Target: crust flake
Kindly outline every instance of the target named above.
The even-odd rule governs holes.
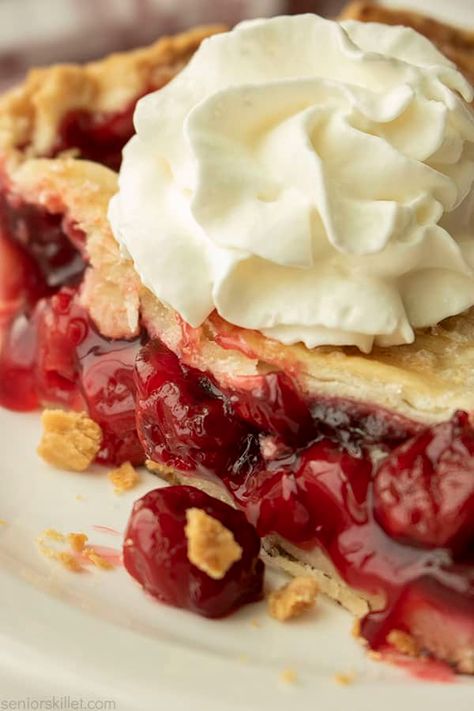
[[[100,449],[102,438],[102,432],[100,426],[88,417],[85,413],[67,412],[60,410],[44,410],[42,416],[43,434],[37,449],[39,456],[47,462],[57,468],[80,472],[85,471],[93,461]]]
[[[271,616],[281,622],[300,616],[314,606],[319,589],[317,584],[313,577],[309,576],[300,576],[294,578],[282,587],[270,593],[268,600],[268,611]]]
[[[124,462],[121,466],[108,472],[108,478],[114,486],[114,492],[120,494],[133,488],[139,483],[140,479],[139,473],[137,471],[130,462]]]
[[[191,563],[216,581],[222,579],[233,564],[242,558],[242,547],[236,542],[232,533],[220,522],[201,509],[195,508],[189,508],[186,513],[187,522],[185,528],[185,533],[188,544],[188,557]]]

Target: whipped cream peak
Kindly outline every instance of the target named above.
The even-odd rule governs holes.
[[[413,341],[415,328],[431,326],[474,305],[474,115],[468,103],[474,99],[473,90],[451,62],[426,39],[411,29],[347,21],[336,23],[311,14],[243,22],[232,31],[206,39],[187,66],[168,86],[139,100],[135,115],[136,134],[125,148],[117,195],[110,204],[110,219],[116,237],[133,260],[145,285],[193,326],[199,326],[215,308],[228,322],[261,332],[286,344],[301,342],[310,348],[320,345],[355,345],[368,352],[375,344],[388,346]]]

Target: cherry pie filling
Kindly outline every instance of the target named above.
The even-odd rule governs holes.
[[[58,130],[58,138],[52,150],[52,156],[56,156],[60,153],[72,149],[78,157],[100,163],[118,172],[121,164],[123,147],[134,134],[133,115],[136,103],[140,97],[132,101],[120,111],[112,113],[94,113],[83,109],[79,109],[68,112],[63,118]]]
[[[362,621],[362,633],[374,649],[385,649],[390,631],[397,629],[424,641],[431,652],[449,649],[455,643],[474,650],[474,433],[465,413],[457,413],[450,422],[426,429],[373,408],[358,408],[347,400],[308,402],[300,396],[290,378],[279,371],[252,378],[251,387],[224,392],[209,374],[191,368],[156,340],[150,342],[145,332],[133,341],[110,340],[100,335],[79,301],[79,287],[86,264],[83,254],[84,235],[63,217],[12,199],[5,190],[0,202],[0,405],[25,412],[47,403],[87,410],[104,430],[104,443],[97,459],[102,463],[141,462],[146,457],[189,474],[219,479],[260,535],[277,534],[303,550],[323,549],[348,585],[383,600],[377,611],[370,612]]]

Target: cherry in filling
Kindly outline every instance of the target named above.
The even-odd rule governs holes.
[[[260,540],[255,530],[247,521],[243,513],[193,487],[183,486],[174,486],[151,491],[135,503],[124,538],[123,557],[125,568],[148,592],[160,600],[175,606],[189,609],[207,617],[221,617],[247,603],[262,599],[264,565],[259,558]],[[225,526],[233,535],[242,550],[241,558],[233,563],[221,579],[214,579],[191,563],[187,553],[187,541],[185,533],[186,511],[191,508],[201,509]]]
[[[450,422],[420,431],[393,450],[393,431],[377,445],[386,447],[386,457],[378,467],[374,465],[369,449],[358,448],[356,455],[348,431],[343,443],[320,418],[308,418],[311,408],[293,392],[287,392],[290,382],[272,373],[262,387],[266,395],[250,403],[248,393],[232,392],[232,399],[216,387],[209,376],[184,365],[160,344],[152,341],[139,351],[136,367],[138,428],[147,457],[189,472],[220,479],[261,536],[276,533],[303,549],[323,548],[346,583],[380,600],[379,610],[368,614],[362,625],[362,631],[375,649],[385,648],[391,630],[405,631],[420,639],[429,650],[451,659],[461,637],[452,634],[461,624],[465,649],[474,649],[474,541],[472,525],[474,514],[474,433],[465,414],[459,413]],[[440,622],[436,639],[429,635],[427,610],[435,611]]]

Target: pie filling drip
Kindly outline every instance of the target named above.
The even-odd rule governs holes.
[[[457,413],[450,422],[426,429],[366,407],[359,412],[350,401],[308,402],[300,396],[290,378],[281,372],[263,375],[247,390],[222,391],[208,373],[188,367],[158,341],[149,341],[146,334],[132,341],[109,340],[98,333],[80,302],[80,282],[86,263],[81,254],[84,236],[64,218],[3,196],[0,203],[0,344],[0,404],[15,410],[30,410],[49,403],[87,410],[103,429],[105,439],[97,460],[104,463],[141,462],[146,457],[189,474],[219,479],[260,535],[277,534],[304,550],[323,549],[347,584],[383,601],[379,610],[369,613],[362,622],[362,632],[374,649],[385,649],[391,630],[409,633],[433,654],[452,660],[451,646],[474,650],[474,433],[465,413]],[[440,624],[433,628],[433,614]]]

